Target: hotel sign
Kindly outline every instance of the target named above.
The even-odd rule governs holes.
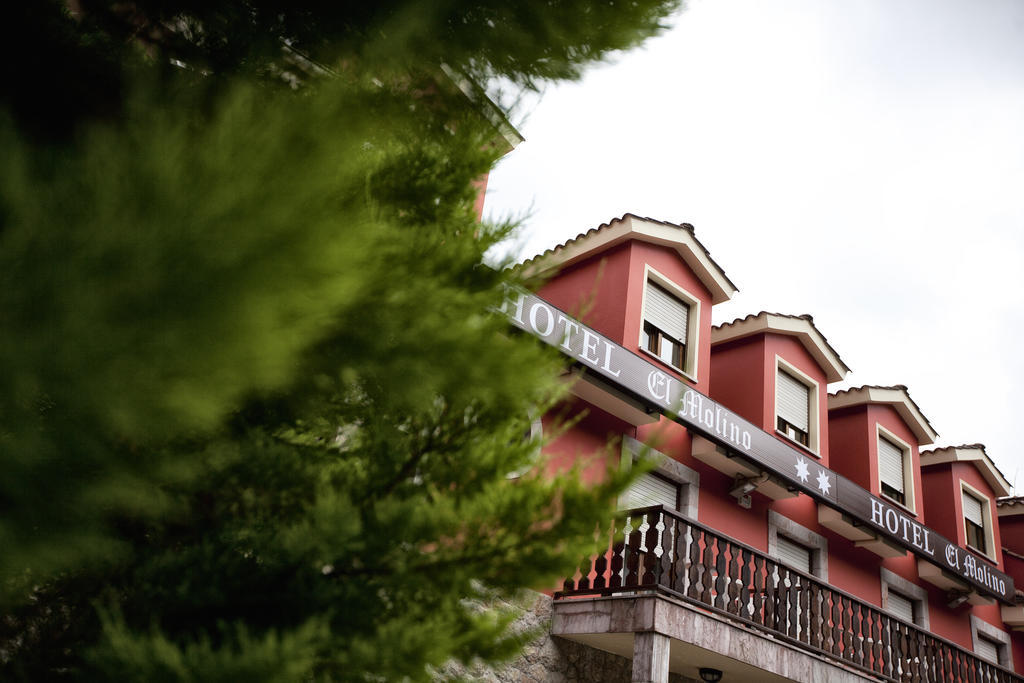
[[[933,563],[982,592],[1008,602],[1013,601],[1014,585],[1011,578],[912,518],[901,509],[870,493],[850,480],[819,464],[815,458],[789,445],[663,371],[647,360],[615,343],[533,294],[511,289],[498,312],[505,314],[513,325],[539,338],[622,390],[694,431],[752,461],[791,487],[843,512],[888,540]]]

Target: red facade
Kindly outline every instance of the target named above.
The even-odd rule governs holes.
[[[678,491],[676,508],[703,527],[804,572],[856,600],[852,612],[874,606],[948,642],[985,662],[994,655],[1002,673],[1024,670],[1023,608],[1011,591],[999,596],[999,575],[980,568],[1008,573],[1018,587],[1024,585],[1024,502],[996,504],[1011,492],[981,446],[929,449],[936,435],[905,387],[868,387],[828,392],[849,370],[809,317],[762,313],[712,328],[710,310],[736,290],[687,227],[627,215],[532,260],[523,266],[550,277],[537,295],[647,362],[661,373],[703,394],[785,445],[797,457],[794,481],[814,484],[814,476],[837,476],[873,503],[861,514],[807,494],[786,478],[730,450],[727,442],[619,395],[612,382],[592,382],[585,371],[574,387],[570,409],[587,415],[546,447],[552,467],[561,467],[618,442],[634,439],[652,445],[661,461],[649,483],[651,490]],[[909,667],[923,666],[919,680],[953,680],[936,658],[925,666],[920,654],[893,669],[885,654],[869,653],[874,631],[857,621],[854,640],[836,649],[867,672],[873,666],[891,666],[884,678],[900,679]],[[994,587],[964,580],[933,555],[940,536],[959,547],[949,557]],[[974,500],[983,505],[981,531],[968,526],[964,515],[975,515]],[[828,653],[824,645],[807,640],[806,625],[788,635]],[[577,601],[583,587],[605,580],[594,574],[573,585]],[[668,561],[679,563],[678,549],[657,558],[668,577]],[[732,602],[749,622],[753,609],[737,597]],[[644,491],[629,500],[658,503],[654,493]],[[653,307],[666,296],[672,305],[667,312]],[[592,463],[587,476],[599,476],[603,463]],[[982,553],[969,542],[969,533],[984,548]],[[798,619],[811,607],[795,607]]]

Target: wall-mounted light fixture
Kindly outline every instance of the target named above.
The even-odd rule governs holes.
[[[958,607],[967,601],[970,595],[970,591],[963,591],[954,589],[950,589],[946,595],[947,603],[950,608],[954,608]]]
[[[724,673],[720,670],[706,667],[701,667],[699,671],[700,678],[707,683],[714,683],[720,681]]]
[[[769,479],[769,474],[762,472],[759,476],[751,477],[745,477],[739,476],[734,481],[731,490],[729,491],[730,495],[736,498],[739,505],[746,509],[750,509],[752,504],[750,493],[758,488],[758,487]]]

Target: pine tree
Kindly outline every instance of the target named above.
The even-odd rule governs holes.
[[[483,266],[483,254],[514,228],[476,222],[473,184],[503,151],[485,101],[467,96],[446,74],[459,73],[480,84],[498,75],[527,88],[550,78],[575,78],[584,66],[655,33],[674,2],[313,3],[140,1],[132,3],[26,3],[10,12],[0,130],[0,459],[0,673],[25,680],[419,680],[450,658],[491,660],[512,654],[520,639],[506,630],[512,615],[478,607],[482,599],[551,586],[588,548],[624,479],[611,472],[602,486],[583,486],[573,473],[548,473],[527,433],[530,417],[559,399],[558,359],[487,312],[517,275]]]

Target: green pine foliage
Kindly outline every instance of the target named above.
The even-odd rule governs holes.
[[[422,680],[449,659],[494,661],[514,654],[524,636],[508,632],[514,613],[481,607],[526,587],[550,589],[592,545],[626,479],[614,471],[598,486],[583,486],[575,472],[548,473],[527,433],[530,417],[560,399],[560,359],[489,312],[517,275],[483,266],[483,254],[515,227],[478,223],[472,210],[477,180],[503,152],[500,135],[481,108],[446,78],[441,62],[478,79],[500,74],[528,88],[539,79],[577,77],[581,68],[656,31],[673,2],[460,3],[90,2],[19,5],[10,15],[0,126],[0,536],[0,678],[19,680]],[[49,83],[37,97],[27,85]]]

